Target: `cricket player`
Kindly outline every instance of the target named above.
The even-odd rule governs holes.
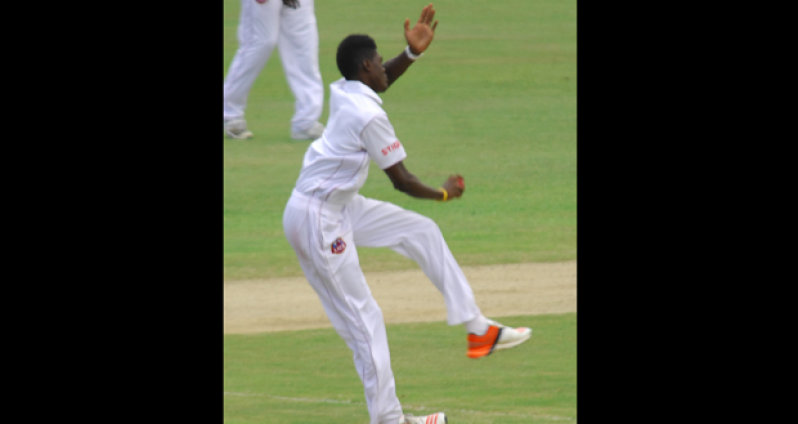
[[[357,247],[387,247],[417,262],[427,276],[442,294],[447,308],[448,325],[465,325],[468,343],[467,357],[478,358],[489,355],[492,351],[516,346],[531,337],[531,328],[510,328],[484,317],[477,306],[470,286],[449,249],[438,226],[430,219],[387,202],[367,198],[357,193],[366,180],[370,161],[376,162],[397,189],[413,197],[446,202],[462,196],[464,188],[459,175],[450,176],[439,189],[425,185],[405,168],[403,161],[407,155],[381,105],[382,101],[378,94],[385,91],[422,55],[433,39],[437,21],[432,24],[435,13],[431,3],[423,9],[419,20],[412,30],[405,20],[405,35],[408,45],[402,53],[384,63],[373,39],[366,35],[350,35],[341,42],[337,51],[337,64],[343,78],[331,84],[330,115],[327,127],[320,138],[311,143],[305,155],[299,177],[285,210],[283,220],[285,233],[309,282],[318,295],[331,323],[353,352],[356,369],[363,383],[371,424],[445,424],[449,420],[443,412],[421,417],[404,414],[396,394],[383,315],[371,293],[359,264]]]
[[[254,135],[248,130],[244,116],[248,95],[258,75],[267,62],[276,45],[277,45],[285,75],[295,98],[295,112],[291,121],[291,137],[296,140],[317,139],[325,128],[318,120],[322,113],[324,89],[318,62],[318,31],[313,0],[287,0],[243,0],[238,31],[239,46],[224,82],[224,128],[228,138],[247,139]]]

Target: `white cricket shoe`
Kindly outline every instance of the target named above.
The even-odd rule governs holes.
[[[527,340],[531,337],[532,329],[527,327],[511,328],[490,319],[487,319],[489,325],[488,330],[484,335],[469,334],[467,338],[469,345],[468,344],[467,356],[471,358],[478,358],[486,356],[496,350],[508,349],[519,345]]]
[[[310,128],[304,131],[299,132],[291,131],[291,137],[296,140],[315,140],[321,137],[322,134],[325,129],[324,125],[316,121]]]
[[[530,338],[532,333],[532,329],[527,327],[511,328],[490,319],[487,320],[489,324],[503,328],[502,334],[499,338],[494,350],[500,350],[514,347],[522,343]]]
[[[407,414],[400,418],[399,424],[448,424],[448,419],[443,412],[439,412],[434,414],[420,417],[416,417],[411,414]]]
[[[225,131],[228,137],[236,139],[249,139],[253,137],[252,132],[248,131],[246,127],[246,121],[242,119],[236,119],[223,122]]]

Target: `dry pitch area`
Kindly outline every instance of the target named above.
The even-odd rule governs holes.
[[[463,271],[473,288],[477,302],[484,315],[490,318],[506,316],[576,312],[576,261],[556,263],[534,263],[463,267]],[[224,334],[236,334],[332,327],[315,293],[303,277],[293,278],[224,282]],[[420,269],[398,272],[365,273],[366,278],[374,296],[383,311],[386,323],[433,321],[446,321],[446,312],[443,297]]]

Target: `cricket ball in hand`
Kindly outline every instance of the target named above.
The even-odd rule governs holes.
[[[461,190],[464,189],[464,181],[463,177],[458,177],[457,181],[457,185]]]

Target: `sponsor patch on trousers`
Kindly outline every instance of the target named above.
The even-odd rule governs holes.
[[[331,252],[334,254],[339,254],[343,253],[346,247],[346,243],[339,237],[332,243],[331,248]]]

